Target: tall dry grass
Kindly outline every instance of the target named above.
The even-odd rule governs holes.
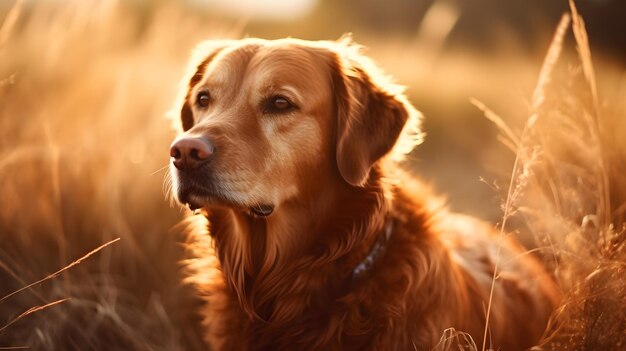
[[[198,303],[187,286],[182,285],[178,262],[184,255],[176,230],[170,230],[180,218],[179,210],[170,208],[161,191],[167,149],[173,133],[163,115],[171,106],[190,50],[198,41],[211,37],[231,37],[240,34],[215,17],[195,15],[165,0],[149,7],[142,2],[76,1],[61,7],[58,3],[17,1],[0,5],[0,228],[0,348],[103,350],[153,350],[204,349],[194,310]],[[626,182],[620,174],[625,168],[626,138],[621,128],[626,105],[621,99],[605,100],[596,80],[581,18],[572,14],[580,56],[576,59],[560,54],[571,46],[566,27],[553,43],[531,103],[529,123],[520,137],[494,113],[489,114],[505,131],[504,141],[518,153],[506,218],[523,217],[538,240],[538,249],[559,280],[566,297],[540,349],[617,349],[625,343],[624,225]],[[438,349],[476,346],[465,334],[447,330]],[[121,239],[97,251],[91,251],[117,238]]]
[[[626,347],[626,226],[624,219],[626,204],[626,178],[622,175],[626,168],[626,133],[620,128],[626,105],[623,99],[601,101],[588,40],[583,19],[577,11],[574,2],[570,1],[571,13],[563,16],[550,46],[529,105],[529,117],[520,135],[516,135],[499,116],[478,101],[473,101],[502,131],[502,142],[516,152],[510,184],[503,209],[504,215],[501,225],[501,236],[506,234],[508,220],[514,217],[521,218],[536,239],[537,248],[533,250],[542,256],[546,264],[552,271],[563,293],[563,301],[555,313],[543,339],[534,349],[541,350],[617,350]],[[562,51],[568,49],[568,32],[573,36],[578,56],[562,55]],[[488,346],[488,321],[482,343]]]
[[[180,219],[180,212],[164,200],[162,186],[169,145],[174,133],[164,115],[173,102],[191,48],[203,38],[232,36],[229,25],[207,16],[199,17],[167,1],[146,7],[143,2],[109,1],[76,1],[69,4],[18,1],[0,4],[0,199],[0,298],[7,297],[0,301],[0,348],[23,346],[36,350],[72,349],[83,350],[169,350],[202,348],[193,310],[196,303],[187,287],[182,285],[178,262],[183,256],[180,239],[170,228]],[[121,240],[104,248],[79,264],[16,294],[7,295],[64,267],[102,244],[116,238]]]

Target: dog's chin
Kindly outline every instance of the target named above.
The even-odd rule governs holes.
[[[215,202],[211,197],[203,196],[192,194],[191,194],[186,197],[184,203],[190,210],[194,211],[203,208],[208,207],[211,203]]]
[[[242,207],[242,205],[237,204],[223,197],[210,194],[204,194],[192,192],[178,196],[178,202],[187,207],[193,211],[200,209],[221,208],[230,208],[237,209]]]
[[[257,217],[269,217],[274,211],[274,205],[270,204],[262,204],[250,205],[238,203],[224,197],[220,196],[204,194],[189,193],[179,196],[179,202],[193,211],[204,209],[229,208],[236,211],[242,212]]]

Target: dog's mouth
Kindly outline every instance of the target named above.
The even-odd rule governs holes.
[[[210,198],[206,196],[202,196],[194,194],[189,194],[188,196],[183,199],[181,199],[181,202],[185,204],[190,210],[194,211],[202,208],[206,206],[213,201],[209,200]]]
[[[189,193],[188,195],[180,199],[190,210],[194,211],[203,208],[214,206],[225,206],[240,210],[245,210],[254,215],[260,217],[266,217],[272,214],[274,210],[274,206],[270,204],[263,204],[251,206],[247,206],[233,203],[227,199],[213,195],[204,194],[202,195],[193,193]]]
[[[179,203],[187,206],[192,210],[196,210],[214,204],[218,204],[226,201],[226,200],[219,190],[214,186],[214,182],[209,179],[206,181],[199,181],[195,175],[186,175],[176,174],[172,176],[177,177],[176,188],[176,198]],[[202,178],[207,178],[206,176]]]
[[[272,214],[275,206],[272,204],[260,204],[250,205],[239,203],[230,198],[225,194],[214,189],[209,189],[204,186],[200,187],[189,183],[184,183],[179,186],[177,195],[178,201],[186,206],[193,211],[204,208],[215,207],[228,207],[236,210],[243,211],[258,217],[266,217]]]
[[[179,186],[177,197],[180,203],[186,206],[193,211],[204,208],[219,206],[223,206],[235,208],[240,206],[218,192],[193,186],[186,185],[188,186]]]
[[[206,206],[211,203],[215,202],[214,197],[210,194],[206,192],[189,186],[184,187],[180,186],[178,190],[177,197],[178,202],[186,206],[193,211],[201,208]]]

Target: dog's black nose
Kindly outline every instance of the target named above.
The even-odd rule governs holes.
[[[215,150],[214,145],[207,139],[203,137],[186,137],[177,140],[172,143],[170,150],[170,155],[173,159],[173,163],[176,168],[180,170],[187,171],[196,169],[210,160]]]

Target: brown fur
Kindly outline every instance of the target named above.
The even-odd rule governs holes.
[[[350,42],[308,42],[290,39],[274,41],[250,40],[212,42],[201,45],[181,95],[182,137],[201,136],[210,139],[217,147],[213,160],[195,176],[189,201],[201,206],[204,217],[194,216],[190,245],[194,258],[188,261],[192,280],[207,303],[203,312],[207,340],[213,350],[419,350],[434,348],[446,327],[469,332],[478,344],[482,340],[492,275],[499,243],[493,227],[472,218],[450,213],[425,186],[398,169],[392,159],[411,141],[419,116],[397,87],[389,82]],[[501,242],[501,255],[490,319],[489,345],[504,350],[521,350],[539,340],[559,294],[550,278],[533,258],[527,255],[509,238]],[[354,278],[352,271],[368,254],[390,222],[393,230],[371,269]],[[261,107],[276,94],[287,95],[296,107],[284,113],[268,113]],[[189,175],[172,167],[174,192],[179,195]],[[199,109],[193,99],[200,90],[211,92],[211,105]],[[258,217],[249,209],[261,204],[271,204],[275,209],[269,217]]]

